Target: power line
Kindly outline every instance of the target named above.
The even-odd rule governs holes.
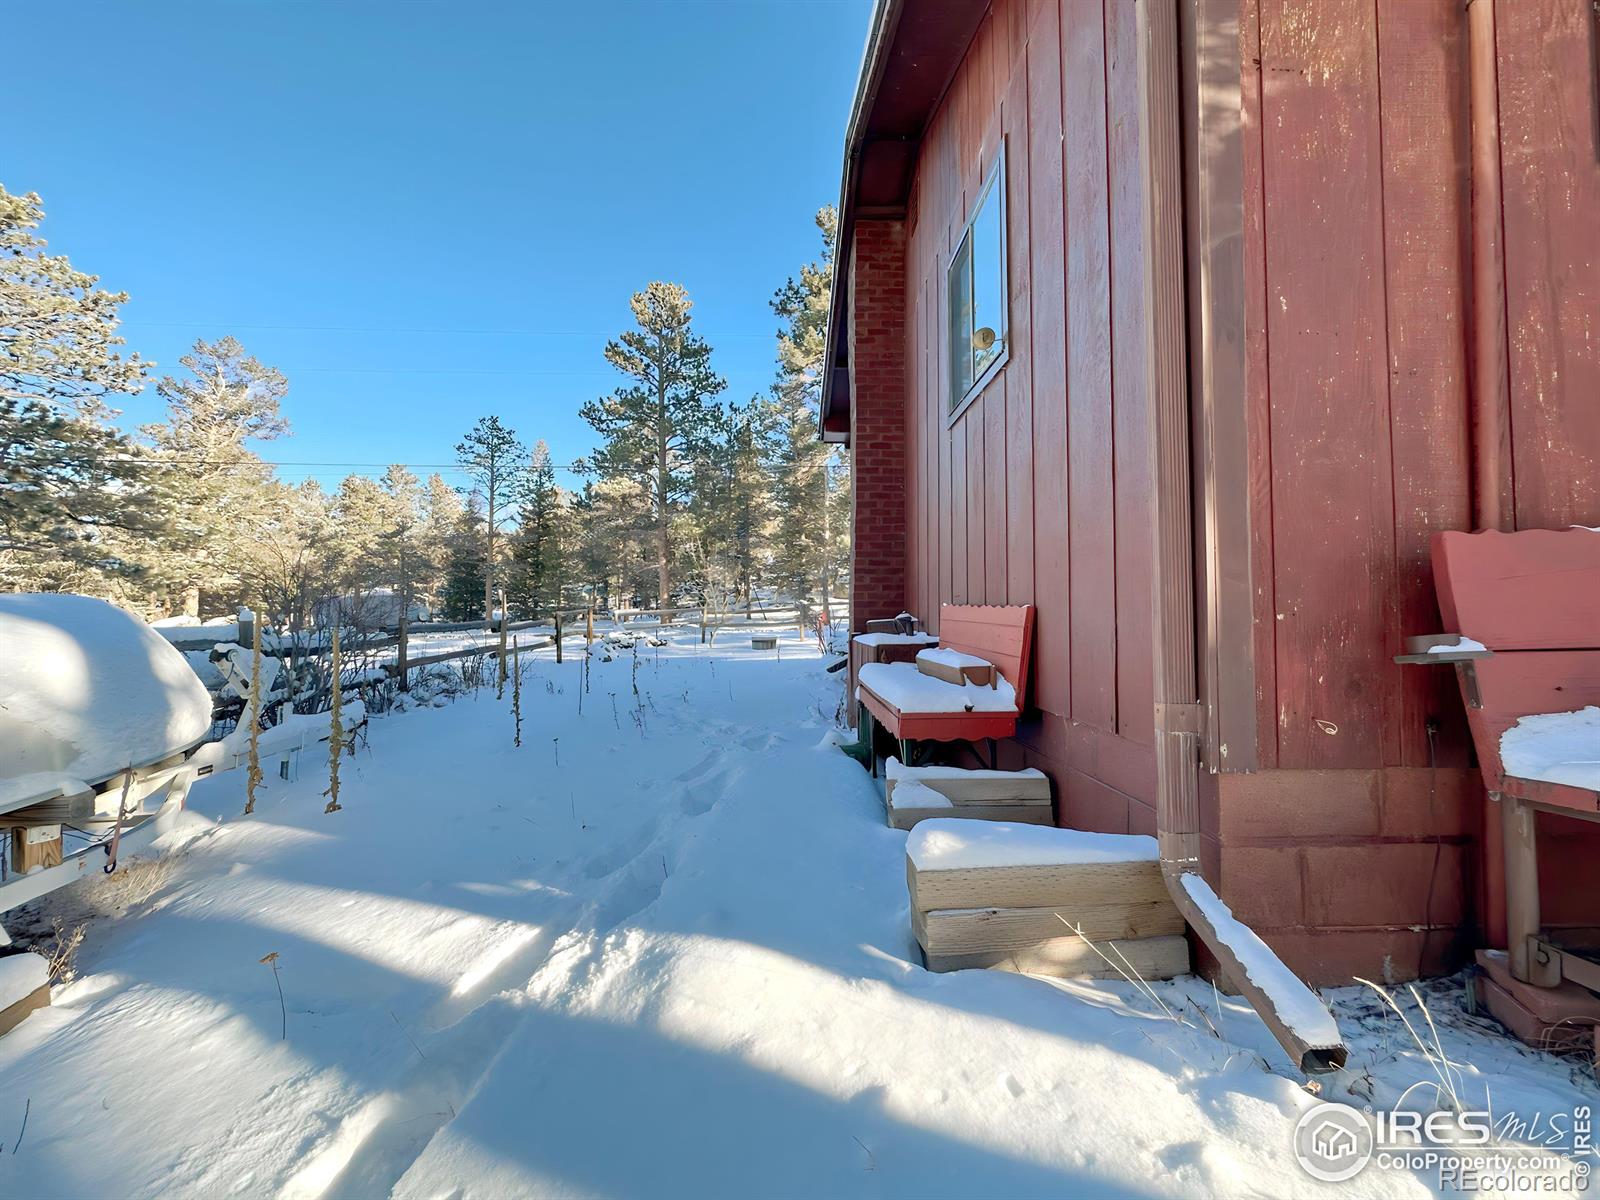
[[[452,336],[467,335],[533,337],[616,338],[617,332],[553,329],[439,328],[250,323],[220,321],[210,318],[200,321],[157,321],[127,318],[120,322],[125,325],[155,328],[193,328],[200,325],[224,326],[231,329],[244,329],[349,333],[384,333]],[[776,338],[777,330],[763,332],[698,329],[697,333],[708,340],[732,338]]]

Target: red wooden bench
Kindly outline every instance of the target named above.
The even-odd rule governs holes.
[[[1543,939],[1540,924],[1535,812],[1542,811],[1600,821],[1600,791],[1586,785],[1587,763],[1600,763],[1600,736],[1571,756],[1572,735],[1585,742],[1583,709],[1600,705],[1600,532],[1573,529],[1439,534],[1432,541],[1432,558],[1442,618],[1451,635],[1413,640],[1406,661],[1444,661],[1455,665],[1480,766],[1491,798],[1500,804],[1503,831],[1508,949],[1514,978],[1546,987],[1559,985],[1564,977],[1600,991],[1600,965],[1563,951]],[[1539,757],[1525,752],[1556,725],[1566,727],[1566,754],[1575,761],[1530,765]],[[1482,645],[1450,650],[1455,634]],[[1516,754],[1520,742],[1524,755],[1507,768],[1505,752]],[[1540,714],[1580,714],[1551,718]]]
[[[857,681],[860,726],[870,768],[875,772],[875,758],[871,752],[875,722],[881,725],[901,743],[901,761],[911,761],[913,742],[988,742],[992,767],[996,758],[995,741],[1013,735],[1027,696],[1035,614],[1034,606],[941,606],[938,645],[982,658],[996,666],[1000,679],[995,689],[964,688],[920,673],[914,663],[873,663],[862,666]]]

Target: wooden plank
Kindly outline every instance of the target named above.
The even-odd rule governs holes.
[[[1452,531],[1439,534],[1433,539],[1432,558],[1441,614],[1449,632],[1465,634],[1495,650],[1600,649],[1600,534],[1586,529],[1464,533]]]
[[[1011,77],[1002,110],[1007,150],[1007,250],[1009,278],[1008,317],[1011,359],[1006,368],[1006,396],[1003,441],[1005,452],[1006,570],[1005,603],[1025,604],[1034,602],[1034,547],[1033,474],[1031,244],[1030,229],[1031,176],[1026,49],[1026,6],[1023,0],[1011,0],[1010,7],[1013,33]]]
[[[983,586],[979,594],[987,604],[1005,604],[1007,600],[1007,488],[1006,475],[1008,459],[1006,441],[1007,402],[1010,389],[1010,362],[987,387],[979,406],[982,410],[984,479],[983,562]]]
[[[1116,602],[1113,444],[1111,386],[1107,151],[1103,12],[1099,5],[1078,4],[1061,31],[1064,123],[1063,162],[1066,209],[1067,334],[1070,350],[1067,373],[1069,504],[1072,514],[1070,626],[1072,647],[1071,712],[1073,719],[1107,729],[1116,728]]]
[[[889,774],[886,783],[887,797],[892,800],[895,784],[901,779],[913,779],[960,805],[1000,804],[1027,801],[1048,805],[1052,796],[1050,778],[1042,773],[1000,772],[981,770],[963,770],[948,767],[926,768],[911,768],[898,766],[898,774]]]
[[[1245,285],[1245,353],[1250,463],[1251,562],[1257,719],[1257,759],[1260,769],[1273,768],[1278,762],[1278,736],[1276,714],[1276,624],[1268,336],[1259,12],[1260,0],[1240,0],[1243,191],[1243,262]]]
[[[1600,650],[1501,653],[1457,669],[1470,671],[1476,676],[1476,690],[1482,706],[1468,709],[1468,718],[1484,777],[1492,789],[1503,770],[1499,749],[1500,736],[1525,715],[1575,711],[1591,705],[1600,705]]]
[[[1185,933],[1185,922],[1171,899],[1148,902],[1094,905],[1085,907],[995,908],[944,910],[913,913],[913,932],[925,952],[941,955],[1023,948],[1075,933],[1096,942],[1108,939],[1137,939]]]
[[[965,440],[966,566],[967,571],[964,595],[968,603],[981,604],[985,602],[985,537],[986,479],[987,466],[983,409],[997,382],[992,379],[978,399],[958,420],[955,430],[957,438]]]
[[[1471,520],[1465,308],[1469,287],[1462,250],[1466,236],[1469,114],[1459,98],[1466,95],[1464,21],[1455,0],[1380,0],[1378,7],[1383,165],[1384,239],[1395,516],[1396,589],[1389,639],[1431,630],[1438,617],[1427,543],[1434,530],[1468,528]],[[1400,672],[1401,764],[1419,766],[1429,762],[1428,717],[1449,717],[1454,727],[1435,740],[1450,747],[1462,744],[1463,722],[1450,671]]]
[[[1058,9],[1055,0],[1030,0],[1031,17],[1027,53],[1029,129],[1029,228],[1033,455],[1034,563],[1035,591],[1040,604],[1038,621],[1039,667],[1036,696],[1040,708],[1064,716],[1070,713],[1071,644],[1070,639],[1070,531],[1066,457],[1066,300],[1064,286],[1064,198],[1062,186],[1062,120]]]
[[[1019,703],[1025,702],[1032,664],[1034,611],[1030,606],[968,606],[946,605],[940,611],[940,645],[979,657],[994,664],[1017,691]]]
[[[1595,17],[1587,0],[1520,0],[1496,5],[1511,413],[1516,524],[1519,529],[1600,524],[1600,288],[1600,159]]]
[[[1156,861],[951,869],[918,871],[907,858],[908,884],[913,912],[950,908],[1013,907],[1062,907],[1083,908],[1100,904],[1155,902],[1168,897]]]
[[[1262,5],[1264,171],[1268,216],[1266,232],[1274,490],[1279,765],[1286,767],[1362,767],[1395,760],[1399,668],[1385,653],[1393,631],[1393,528],[1382,266],[1381,179],[1375,16],[1370,0],[1280,0]]]
[[[30,1013],[49,1006],[51,999],[51,990],[48,983],[0,1010],[0,1037],[17,1027]]]
[[[924,956],[929,970],[939,972],[991,968],[1059,978],[1123,978],[1125,974],[1146,980],[1169,979],[1189,972],[1188,941],[1182,936],[1107,941],[1096,948],[1081,939],[1070,936],[1020,949],[961,954]]]
[[[1143,179],[1140,149],[1136,6],[1127,2],[1106,5],[1106,54],[1110,229],[1110,248],[1112,448],[1114,459],[1114,505],[1116,732],[1142,745],[1154,745],[1153,609],[1151,604],[1153,495],[1150,413],[1146,374],[1143,219]]]
[[[965,804],[952,807],[900,807],[891,802],[887,810],[889,826],[907,831],[924,819],[968,819],[1049,826],[1053,824],[1053,812],[1049,803],[1007,804]]]
[[[36,869],[58,866],[63,862],[63,840],[61,828],[58,824],[9,829],[10,861],[10,871],[18,875],[26,874]]]

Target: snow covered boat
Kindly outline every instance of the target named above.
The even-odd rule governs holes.
[[[180,808],[191,783],[204,769],[191,760],[211,729],[212,698],[179,651],[138,618],[103,601],[73,594],[0,594],[0,830],[9,845],[0,862],[0,911],[6,911],[74,881],[93,865],[113,869],[122,836],[170,806]],[[85,843],[71,853],[64,853],[63,826],[85,833]]]

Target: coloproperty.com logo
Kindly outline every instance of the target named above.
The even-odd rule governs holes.
[[[1423,1173],[1450,1190],[1494,1194],[1576,1194],[1588,1191],[1594,1146],[1590,1108],[1582,1106],[1572,1111],[1526,1118],[1480,1111],[1418,1113],[1402,1111],[1369,1113],[1338,1103],[1322,1102],[1307,1110],[1296,1124],[1293,1137],[1294,1156],[1307,1175],[1324,1182],[1341,1183],[1355,1178],[1370,1166]]]

